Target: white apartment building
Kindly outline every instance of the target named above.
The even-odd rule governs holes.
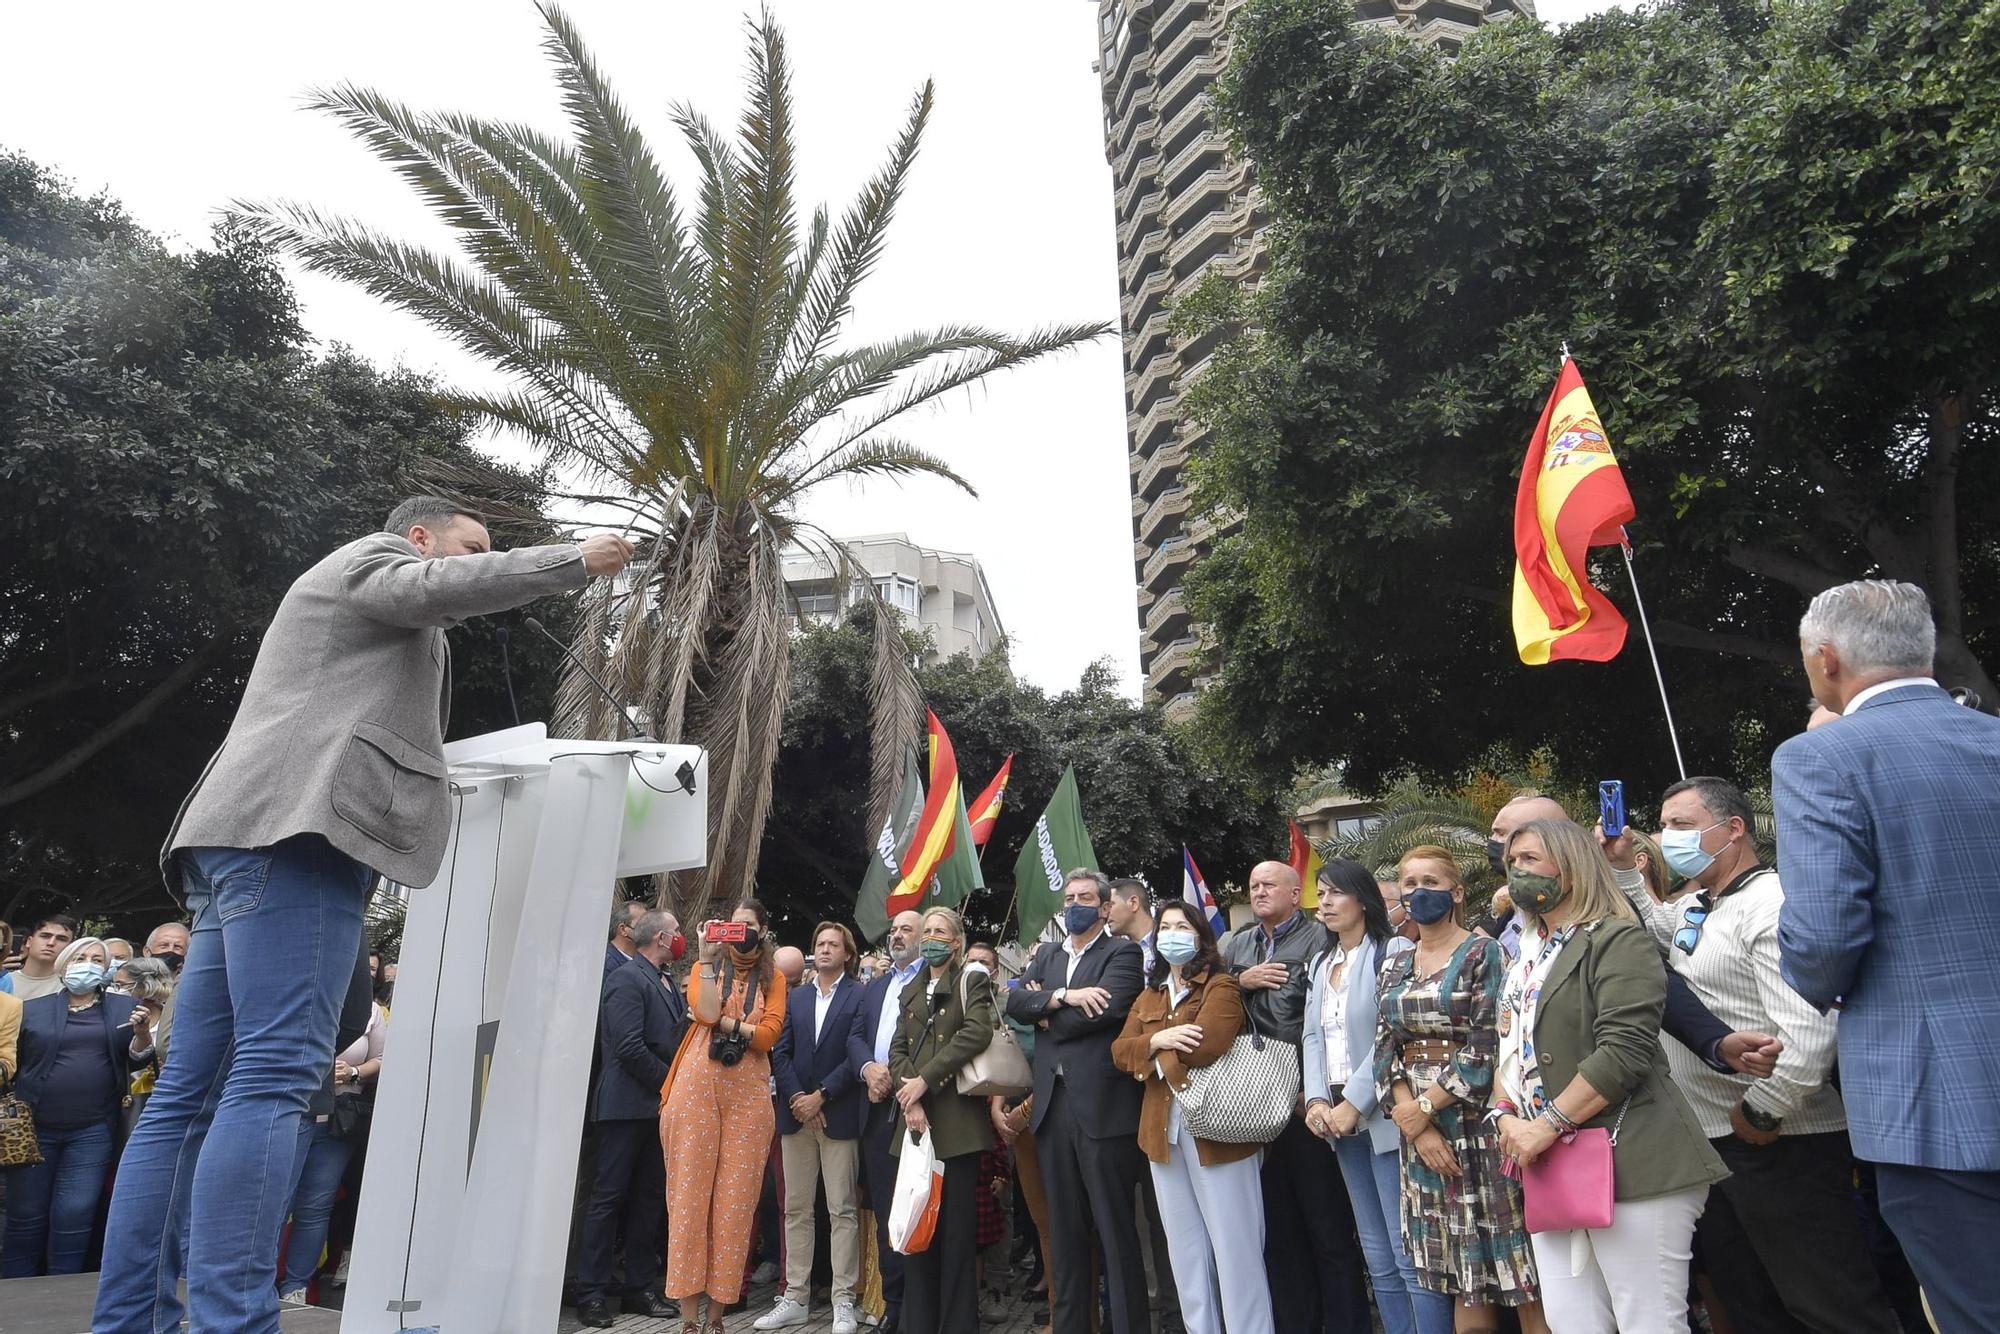
[[[1004,634],[983,569],[974,556],[918,546],[903,532],[842,539],[856,567],[844,575],[826,556],[797,549],[785,559],[784,578],[796,605],[795,622],[820,623],[836,620],[861,595],[860,580],[865,577],[912,628],[930,632],[939,659],[966,652],[977,658],[996,645]]]

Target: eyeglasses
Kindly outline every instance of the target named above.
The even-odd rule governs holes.
[[[1683,910],[1683,924],[1675,933],[1672,944],[1686,954],[1692,955],[1699,941],[1702,928],[1712,909],[1707,893],[1703,891],[1697,894],[1695,902]]]

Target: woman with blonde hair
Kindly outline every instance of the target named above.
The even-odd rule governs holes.
[[[1532,1238],[1549,1325],[1560,1334],[1685,1328],[1691,1239],[1710,1184],[1727,1174],[1672,1081],[1658,1039],[1666,998],[1666,972],[1658,951],[1615,881],[1610,865],[1585,829],[1566,821],[1533,821],[1514,831],[1505,847],[1510,889],[1524,920],[1521,955],[1508,977],[1501,1012],[1502,1049],[1494,1105],[1501,1148],[1522,1169],[1550,1154],[1585,1152],[1562,1138],[1581,1127],[1610,1129],[1615,1205],[1609,1228],[1539,1232]]]
[[[1402,1232],[1418,1281],[1426,1290],[1452,1296],[1454,1327],[1461,1332],[1497,1329],[1496,1305],[1516,1307],[1526,1334],[1541,1334],[1535,1265],[1523,1223],[1518,1188],[1503,1175],[1498,1143],[1483,1113],[1492,1091],[1504,957],[1498,942],[1463,925],[1465,883],[1449,851],[1427,844],[1407,851],[1397,868],[1402,903],[1420,932],[1415,948],[1386,958],[1380,976],[1374,1063],[1378,1103],[1387,1108],[1403,1140]]]
[[[978,1158],[995,1142],[986,1100],[959,1093],[955,1080],[963,1067],[986,1050],[1000,1021],[990,979],[986,970],[964,968],[965,932],[961,916],[947,907],[927,909],[918,930],[924,972],[901,992],[899,1017],[891,1043],[889,1065],[904,1126],[892,1141],[892,1154],[898,1157],[919,1137],[928,1136],[932,1150],[944,1167],[943,1196],[934,1238],[925,1250],[904,1256],[904,1292],[900,1325],[911,1334],[955,1334],[979,1329],[976,1257]]]
[[[662,1091],[661,1125],[670,1218],[666,1295],[681,1302],[684,1334],[722,1334],[724,1310],[740,1298],[763,1175],[776,1125],[769,1056],[782,1031],[785,995],[776,981],[767,910],[756,899],[744,898],[732,907],[730,922],[743,928],[742,939],[727,943],[710,938],[712,922],[702,924],[697,966],[687,986],[688,1030]],[[695,1316],[702,1296],[709,1300],[706,1326]]]

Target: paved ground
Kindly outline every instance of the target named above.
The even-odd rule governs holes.
[[[983,1334],[1036,1334],[1046,1319],[1046,1304],[1011,1301],[1000,1305],[1004,1320],[982,1325]],[[777,1284],[749,1288],[744,1304],[724,1318],[730,1334],[751,1334],[752,1322],[769,1311],[777,1295]],[[615,1328],[621,1334],[680,1334],[681,1321],[655,1320],[634,1315],[620,1318]],[[815,1302],[810,1323],[791,1329],[806,1334],[831,1334],[832,1311],[828,1302]],[[560,1334],[570,1334],[583,1329],[569,1308],[564,1308]]]

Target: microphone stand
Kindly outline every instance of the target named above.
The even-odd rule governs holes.
[[[622,735],[618,740],[636,740],[650,742],[657,740],[642,731],[613,692],[565,643],[551,632],[536,617],[523,617],[523,624],[546,638],[557,647],[565,659],[588,679],[611,705],[619,718],[630,730],[628,735]]]

